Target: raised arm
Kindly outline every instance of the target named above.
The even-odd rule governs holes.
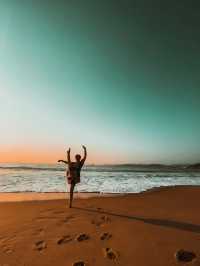
[[[58,162],[62,162],[63,163],[68,164],[68,162],[64,160],[58,160]]]
[[[67,151],[67,159],[68,163],[71,163],[70,154],[71,149],[69,148]]]
[[[84,151],[84,156],[82,160],[81,161],[81,162],[83,165],[87,157],[87,150],[85,146],[83,144],[82,147]]]

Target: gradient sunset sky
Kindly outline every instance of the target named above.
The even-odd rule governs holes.
[[[65,151],[69,145],[73,154],[81,151],[82,143],[88,147],[88,163],[191,163],[200,161],[200,59],[199,8],[191,5],[190,1],[181,1],[181,5],[162,1],[137,1],[86,1],[46,1],[18,0],[8,1],[0,0],[0,162],[54,162],[65,157]]]

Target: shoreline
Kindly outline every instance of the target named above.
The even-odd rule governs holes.
[[[7,202],[16,202],[37,201],[43,201],[58,200],[62,200],[69,199],[69,192],[0,192],[0,203]],[[200,189],[200,185],[176,185],[174,186],[164,186],[151,188],[147,190],[136,193],[113,193],[91,192],[74,192],[74,198],[77,199],[101,198],[110,198],[121,197],[132,196],[136,197],[141,196],[148,194],[165,191],[166,190],[181,189],[185,188]]]
[[[0,203],[3,202],[17,202],[36,201],[41,201],[58,200],[62,200],[69,199],[69,192],[0,192]],[[111,197],[118,197],[126,195],[128,195],[128,192],[127,194],[123,193],[107,193],[87,192],[74,192],[74,198],[77,199],[87,199],[92,198]]]

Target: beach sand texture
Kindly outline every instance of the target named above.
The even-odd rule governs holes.
[[[47,265],[68,266],[74,265],[101,266],[119,265],[124,266],[145,266],[194,265],[200,265],[200,214],[199,210],[200,194],[200,187],[191,187],[180,187],[162,188],[139,194],[124,195],[119,197],[94,197],[75,199],[73,209],[67,208],[67,200],[61,199],[2,202],[0,204],[0,266],[43,266]],[[189,262],[180,262],[175,255],[178,250],[186,250],[194,253]],[[7,193],[6,198],[14,197],[14,194]],[[1,194],[0,198],[4,197],[5,201],[5,195]]]

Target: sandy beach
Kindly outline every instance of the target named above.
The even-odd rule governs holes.
[[[138,194],[100,197],[99,195],[77,197],[74,202],[74,208],[68,209],[66,204],[65,193],[45,193],[45,196],[35,193],[12,193],[0,194],[0,265],[8,266],[40,266],[51,265],[66,266],[71,265],[106,266],[111,265],[136,266],[153,266],[158,265],[162,266],[177,265],[200,265],[200,216],[199,212],[200,192],[200,187],[184,186],[158,189]],[[193,252],[197,257],[186,263],[177,261],[174,254],[181,249]]]

